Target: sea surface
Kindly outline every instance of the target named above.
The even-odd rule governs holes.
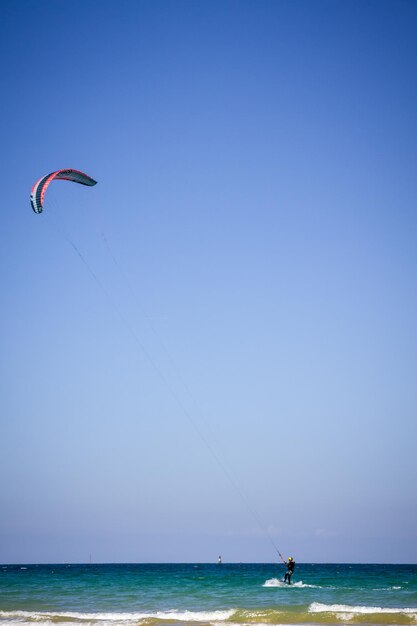
[[[151,626],[185,624],[223,626],[238,624],[417,624],[417,565],[297,564],[291,587],[283,583],[284,566],[276,564],[135,564],[69,565],[0,565],[0,626],[44,625],[77,626]]]

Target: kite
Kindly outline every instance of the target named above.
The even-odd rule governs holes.
[[[54,180],[65,180],[74,182],[88,186],[94,186],[97,182],[86,174],[80,171],[72,169],[61,169],[45,176],[36,182],[32,189],[30,198],[33,211],[38,214],[42,212],[43,208],[45,193],[50,183]]]

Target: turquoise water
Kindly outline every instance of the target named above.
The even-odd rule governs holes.
[[[0,565],[0,622],[7,626],[59,623],[63,626],[125,626],[161,624],[211,624],[220,626],[230,624],[417,624],[417,565],[327,565],[298,564],[290,587],[282,583],[285,566],[272,564],[109,564],[102,565]]]

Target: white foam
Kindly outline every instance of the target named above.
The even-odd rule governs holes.
[[[254,626],[254,622],[233,622],[233,626]],[[256,622],[256,626],[271,626],[271,622]],[[230,622],[216,622],[216,626],[230,626]],[[278,624],[274,624],[274,626],[288,626],[288,624],[284,624],[276,623]],[[305,626],[302,624],[294,624],[291,626]]]
[[[289,585],[281,580],[276,578],[272,578],[274,579],[269,579],[265,581],[265,583],[261,586],[266,587],[291,588],[320,588],[319,586],[313,585],[305,584],[301,581],[298,581]]]
[[[398,590],[403,588],[400,586],[389,586],[391,587],[386,587],[374,588],[373,591],[383,591]]]
[[[199,622],[210,621],[223,621],[227,620],[236,612],[234,608],[227,610],[203,611],[182,611],[174,610],[143,613],[138,612],[132,613],[93,613],[71,612],[34,612],[18,610],[19,611],[0,611],[0,618],[4,618],[8,620],[12,620],[36,622],[41,622],[45,623],[58,618],[64,619],[68,618],[68,622],[72,620],[81,620],[90,622],[109,623],[125,623],[140,620],[154,618],[162,620],[189,621]]]
[[[346,615],[352,616],[352,614],[407,614],[417,618],[417,608],[393,608],[370,606],[354,606],[334,604],[330,605],[314,602],[309,606],[309,612],[314,613],[330,612],[333,613],[342,613]]]
[[[233,626],[254,626],[254,622],[233,622]],[[256,626],[271,626],[271,622],[256,622]],[[230,626],[230,622],[216,622],[216,626]],[[276,626],[288,626],[288,624],[283,624],[277,623],[273,625]],[[291,626],[305,626],[302,624],[294,624]]]

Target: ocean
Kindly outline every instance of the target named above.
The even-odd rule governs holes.
[[[63,626],[143,626],[185,624],[224,626],[234,624],[417,624],[417,565],[297,564],[291,586],[282,583],[285,567],[278,564],[211,564],[164,564],[0,565],[0,626],[58,625]]]

